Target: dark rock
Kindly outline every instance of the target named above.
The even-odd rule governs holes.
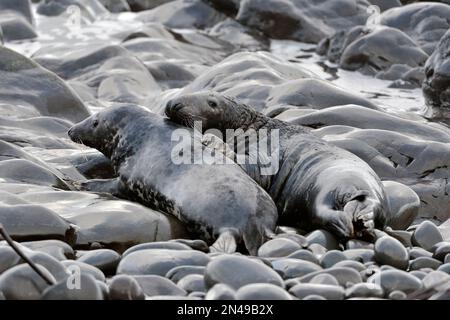
[[[111,280],[109,284],[109,300],[145,300],[145,295],[140,286],[138,282],[133,277],[125,275],[115,275]]]
[[[169,2],[174,0],[127,0],[128,3],[132,11],[142,11],[152,9],[161,5]]]
[[[174,240],[170,240],[170,242],[180,243],[185,245],[195,250],[201,251],[207,253],[209,252],[209,247],[205,241],[198,239],[190,240],[192,239],[172,239]]]
[[[450,263],[447,263],[440,265],[437,269],[439,271],[446,272],[444,273],[450,274]],[[435,268],[433,268],[435,269],[437,268]]]
[[[316,243],[321,245],[327,249],[328,250],[332,250],[339,249],[339,242],[334,235],[329,232],[325,230],[315,230],[306,236],[306,240],[307,239],[309,244],[311,244]]]
[[[209,257],[204,253],[193,250],[178,250],[156,249],[147,249],[145,250],[140,250],[123,257],[117,269],[117,274],[144,275],[156,275],[165,276],[167,272],[175,267],[184,265],[201,266],[207,265],[209,261]]]
[[[129,5],[126,0],[100,0],[100,3],[107,9],[111,12],[114,13],[126,12],[131,10]]]
[[[450,242],[442,242],[436,244],[437,246],[433,254],[433,258],[443,261],[445,257],[449,252],[450,254]]]
[[[273,270],[262,263],[242,256],[228,255],[223,255],[214,259],[207,265],[205,273],[205,283],[207,288],[211,288],[218,283],[223,283],[228,285],[234,289],[237,289],[245,285],[255,283],[271,283],[283,287],[283,282],[281,277]],[[235,270],[240,270],[239,274]]]

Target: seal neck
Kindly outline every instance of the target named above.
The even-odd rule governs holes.
[[[223,129],[241,129],[245,131],[251,129],[258,130],[262,128],[265,128],[272,119],[254,110],[250,107],[244,104],[240,104],[233,100],[229,99],[232,108],[229,109],[230,113],[227,117],[228,120],[224,123]]]

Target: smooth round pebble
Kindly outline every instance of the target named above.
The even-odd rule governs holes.
[[[450,274],[450,263],[448,263],[440,265],[437,269],[439,271],[446,272],[444,273]]]
[[[325,230],[320,229],[312,232],[307,235],[306,238],[309,244],[319,244],[328,250],[334,250],[339,249],[339,242],[337,238],[331,233]]]
[[[108,249],[97,249],[99,250],[94,250],[86,252],[81,257],[77,259],[77,261],[86,263],[95,267],[101,270],[104,274],[109,275],[115,275],[117,267],[121,259],[121,255],[116,252],[112,250]]]
[[[433,254],[430,252],[422,248],[418,247],[414,247],[410,249],[409,248],[408,254],[409,252],[409,259],[412,260],[413,260],[420,257],[429,257],[431,258]]]
[[[406,293],[403,292],[403,291],[395,290],[397,291],[392,291],[388,296],[389,299],[394,300],[405,300],[407,297]]]
[[[321,274],[328,274],[333,276],[339,283],[339,285],[345,287],[349,283],[358,283],[362,282],[362,278],[359,272],[352,268],[344,267],[333,267],[320,271],[314,272],[299,278],[295,279],[303,283],[308,282],[314,277]]]
[[[5,246],[0,246],[0,274],[12,267],[20,263],[21,259],[18,255],[11,247]]]
[[[235,289],[238,289],[245,285],[253,283],[269,283],[283,287],[284,285],[282,278],[279,274],[264,264],[243,256],[233,255],[222,255],[214,259],[206,266],[205,275],[205,280],[206,288],[210,288],[219,283],[224,283]]]
[[[416,246],[420,247],[426,250],[430,251],[435,244],[443,241],[443,237],[439,230],[435,224],[429,221],[424,221],[417,227],[413,233],[411,240],[412,244]]]
[[[177,286],[189,293],[194,292],[205,292],[205,284],[203,275],[195,274],[189,274],[191,275],[187,275],[181,279],[177,282]]]
[[[60,262],[65,266],[65,268],[69,270],[72,274],[79,272],[81,272],[81,274],[90,274],[97,280],[104,282],[106,278],[105,277],[104,273],[99,269],[95,267],[85,263],[75,260],[65,260]]]
[[[441,242],[435,249],[433,254],[433,258],[443,261],[444,260],[446,255],[450,253],[450,242]]]
[[[347,249],[374,249],[374,244],[372,243],[361,240],[355,239],[351,239],[346,242],[345,247]]]
[[[430,268],[434,270],[438,268],[442,265],[442,262],[436,259],[429,257],[419,257],[415,259],[410,261],[409,265],[409,269],[410,271],[419,270],[425,268]]]
[[[398,240],[393,238],[389,236],[385,236],[378,239],[375,243],[375,259],[379,264],[392,266],[396,268],[404,270],[408,268],[409,257],[408,253],[406,249]]]
[[[303,298],[302,300],[326,300],[325,298],[319,295],[317,295],[311,294],[313,295],[309,295]]]
[[[204,275],[205,270],[205,266],[179,266],[169,270],[165,276],[167,278],[171,280],[176,283],[181,279],[186,276],[191,274]]]
[[[191,250],[191,247],[190,247],[185,244],[177,242],[169,242],[166,241],[162,242],[156,242],[144,243],[133,246],[126,250],[122,255],[124,257],[130,254],[130,253],[142,250],[155,249],[176,250]]]
[[[285,238],[275,238],[263,244],[258,250],[258,256],[263,257],[285,257],[294,252],[302,248],[299,244],[289,239]]]
[[[138,275],[133,277],[138,283],[146,296],[157,296],[161,295],[172,296],[186,296],[187,292],[183,289],[178,286],[168,279],[161,276],[155,275]]]
[[[359,272],[360,272],[366,269],[366,267],[361,262],[350,260],[343,260],[345,261],[341,261],[335,264],[334,267],[345,267],[352,268]]]
[[[358,297],[376,297],[381,298],[384,296],[384,292],[382,288],[378,284],[368,283],[357,283],[350,287],[346,289],[346,290],[345,294],[347,298]]]
[[[312,262],[318,265],[320,265],[319,259],[317,259],[311,251],[305,249],[301,249],[294,252],[287,256],[286,258],[290,258],[308,261]]]
[[[366,281],[369,283],[374,283],[380,285],[387,294],[392,292],[398,290],[402,291],[408,294],[413,292],[422,288],[422,283],[419,279],[412,275],[404,271],[400,270],[388,270],[384,271],[380,271],[371,277]]]
[[[310,280],[309,283],[316,284],[323,284],[339,286],[339,282],[336,279],[336,278],[329,274],[320,274],[318,275],[317,275]]]
[[[345,292],[343,288],[339,286],[321,284],[301,283],[296,285],[289,289],[289,292],[297,298],[302,299],[310,295],[318,295],[323,297],[328,300],[344,300]]]
[[[205,241],[198,239],[190,240],[192,239],[174,239],[169,241],[170,242],[174,242],[178,243],[183,244],[193,249],[193,250],[197,250],[205,253],[209,253],[209,247]]]
[[[320,259],[327,251],[327,249],[321,245],[316,243],[313,243],[309,245],[308,248],[313,254],[315,256],[320,260]]]
[[[347,259],[345,255],[340,251],[336,250],[332,250],[327,252],[320,258],[320,265],[324,268],[329,268],[333,266],[337,263],[341,261],[343,261]]]
[[[428,273],[422,272],[424,271],[415,270],[414,271],[410,271],[409,274],[414,276],[420,280],[424,279],[427,274]]]
[[[294,259],[290,258],[281,259],[272,261],[272,268],[276,271],[281,275],[283,279],[287,279],[299,277],[303,276],[312,272],[322,270],[322,268],[316,264],[309,261]]]
[[[205,300],[236,300],[236,293],[231,287],[227,285],[222,283],[218,283],[208,290],[207,294],[206,292]]]
[[[374,250],[370,249],[351,249],[343,251],[343,252],[347,259],[352,260],[359,261],[363,263],[369,262],[374,260],[374,256],[375,254]]]
[[[44,300],[103,300],[103,294],[102,289],[98,286],[94,277],[90,274],[84,274],[82,273],[79,278],[70,286],[66,280],[63,280],[52,286],[51,286],[44,290],[41,299]]]

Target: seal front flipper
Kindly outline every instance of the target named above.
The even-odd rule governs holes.
[[[210,248],[210,252],[233,253],[236,251],[237,247],[238,240],[240,239],[239,232],[236,230],[232,228],[225,228],[227,229],[220,230],[219,235],[217,239]]]
[[[101,193],[109,193],[115,196],[121,195],[122,191],[122,183],[120,178],[114,178],[112,179],[94,179],[76,183],[77,188],[81,191],[87,191]]]
[[[384,188],[386,192],[389,210],[386,219],[386,225],[395,230],[404,230],[410,226],[419,213],[420,203],[420,199],[416,193],[409,187],[400,183],[392,181],[383,181]]]

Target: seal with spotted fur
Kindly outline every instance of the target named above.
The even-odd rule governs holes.
[[[225,138],[227,129],[242,129],[243,133],[253,131],[279,129],[279,171],[272,175],[262,175],[259,164],[254,165],[246,163],[241,166],[249,175],[269,192],[278,207],[280,224],[295,225],[305,230],[312,230],[316,228],[323,228],[344,239],[356,237],[370,239],[374,237],[373,227],[382,229],[388,224],[396,224],[398,219],[406,219],[389,212],[389,204],[383,183],[369,165],[352,153],[328,143],[310,133],[309,129],[267,117],[248,106],[215,92],[199,92],[178,97],[168,102],[165,111],[166,115],[172,120],[189,127],[196,121],[201,121],[202,130],[218,129]],[[406,212],[409,214],[417,212],[417,208]],[[418,201],[414,205],[418,207]]]
[[[172,152],[175,143],[172,139],[172,133],[177,129],[184,128],[162,117],[137,106],[122,105],[107,108],[75,125],[69,130],[68,135],[74,141],[97,149],[110,159],[118,177],[114,179],[100,180],[91,180],[83,184],[84,189],[97,192],[108,192],[121,197],[139,201],[148,206],[174,215],[187,224],[187,228],[195,234],[210,243],[214,242],[212,249],[224,252],[234,252],[240,239],[250,254],[255,254],[259,247],[274,230],[278,215],[276,207],[269,195],[257,184],[237,164],[175,164],[172,160]],[[193,131],[188,129],[189,135]]]

